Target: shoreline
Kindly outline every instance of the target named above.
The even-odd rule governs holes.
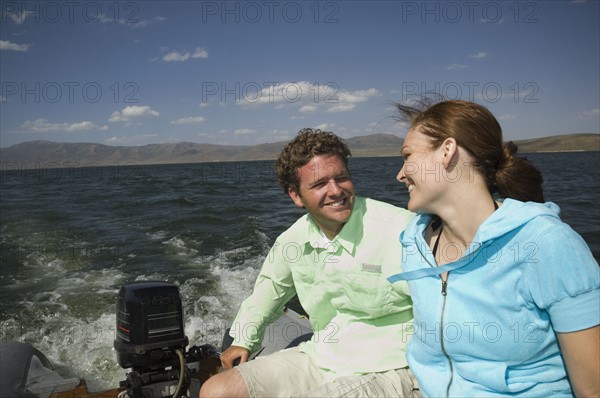
[[[258,162],[275,161],[275,158],[265,158],[263,159],[249,159],[245,160],[229,159],[223,159],[188,162],[190,161],[144,162],[130,162],[132,161],[120,162],[116,161],[111,163],[88,161],[49,161],[43,162],[39,161],[29,162],[0,162],[0,173],[35,171],[67,170],[80,169],[107,168],[129,168],[151,166],[190,165],[213,164],[211,165],[228,163],[230,164],[248,162]],[[518,155],[543,154],[562,153],[582,153],[591,152],[600,154],[600,150],[563,150],[531,151],[517,152]],[[401,158],[401,154],[382,154],[380,155],[353,155],[352,158]]]

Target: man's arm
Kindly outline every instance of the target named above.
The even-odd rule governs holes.
[[[243,301],[236,317],[231,326],[230,334],[233,338],[232,347],[246,350],[250,353],[259,349],[267,326],[281,316],[284,306],[296,293],[291,271],[289,265],[281,254],[281,247],[276,241],[264,262],[260,273],[257,278],[253,292],[247,299]],[[239,351],[235,351],[236,359],[243,358]],[[227,353],[224,359],[228,360],[231,353]]]
[[[596,326],[591,328],[579,331],[567,333],[557,333],[562,353],[573,390],[576,397],[600,397],[600,326]]]

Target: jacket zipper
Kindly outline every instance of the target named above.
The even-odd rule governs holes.
[[[444,322],[445,308],[446,304],[447,286],[450,273],[448,271],[445,282],[442,278],[442,288],[441,293],[443,297],[443,301],[441,318],[440,327],[440,334],[441,348],[444,355],[447,359],[449,364],[450,370],[450,379],[447,386],[446,391],[446,397],[449,397],[449,393],[450,389],[453,379],[453,365],[450,357],[448,353],[446,352],[444,344],[444,336],[443,332]]]
[[[448,279],[451,271],[447,271],[446,281],[442,280],[442,288],[441,293],[443,297],[443,301],[442,308],[440,334],[441,342],[441,346],[442,352],[447,359],[449,364],[450,370],[450,379],[447,386],[446,393],[446,398],[448,398],[450,389],[453,379],[453,365],[451,359],[449,355],[446,351],[444,346],[443,333],[443,329],[445,309],[446,302],[447,288]],[[432,267],[436,267],[437,265],[434,258],[433,264],[426,258],[426,254],[420,251],[423,259]],[[480,245],[474,252],[469,255],[474,256],[479,252],[484,245]],[[420,250],[420,246],[416,245],[419,249]]]

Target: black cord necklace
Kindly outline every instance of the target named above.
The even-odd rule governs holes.
[[[432,229],[432,231],[436,231],[439,227],[439,232],[433,247],[432,252],[434,258],[435,258],[437,251],[439,242],[443,229],[443,224],[441,218],[438,216],[433,216],[435,217],[432,221],[431,225]],[[496,201],[493,201],[495,210],[499,209],[498,208]]]

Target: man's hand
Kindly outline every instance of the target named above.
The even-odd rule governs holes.
[[[244,347],[236,346],[232,345],[222,353],[220,357],[222,365],[224,369],[229,369],[233,368],[235,361],[239,359],[239,363],[247,362],[250,355],[250,351]]]

